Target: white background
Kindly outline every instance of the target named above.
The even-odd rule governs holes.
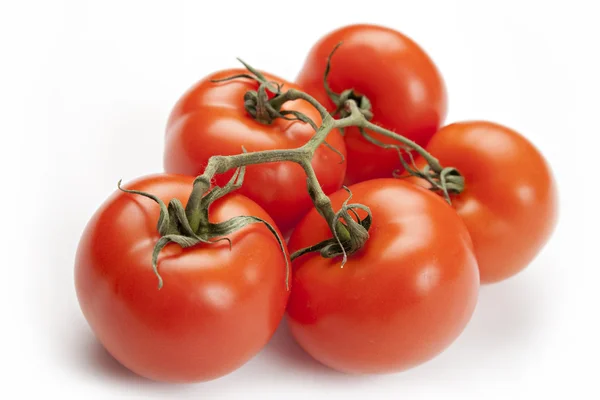
[[[599,98],[598,24],[592,1],[400,1],[328,2],[324,1],[222,2],[81,1],[2,2],[0,8],[0,134],[1,190],[0,371],[3,399],[58,395],[62,398],[223,398],[300,399],[313,398],[499,399],[544,398],[550,394],[577,399],[600,398],[598,384],[600,282],[598,189]],[[79,235],[94,210],[114,190],[118,178],[130,179],[161,170],[164,126],[172,104],[194,81],[215,70],[236,66],[236,56],[290,80],[295,77],[311,44],[332,28],[355,22],[381,23],[404,32],[421,44],[437,63],[447,82],[451,102],[448,122],[474,118],[490,119],[520,130],[542,150],[555,170],[561,197],[560,224],[551,242],[524,273],[503,283],[483,288],[475,315],[462,336],[441,356],[406,373],[384,376],[356,377],[335,373],[314,362],[297,347],[282,328],[263,352],[237,372],[214,382],[190,385],[161,385],[137,377],[117,364],[96,342],[80,312],[73,288],[73,261]]]

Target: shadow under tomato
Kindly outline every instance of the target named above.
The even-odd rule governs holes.
[[[94,343],[89,345],[87,352],[88,359],[94,366],[93,368],[89,368],[90,372],[101,373],[114,379],[126,381],[148,381],[145,379],[135,374],[121,364],[108,353],[100,343],[94,341]]]
[[[195,384],[178,384],[158,382],[148,379],[136,374],[125,367],[114,358],[105,349],[95,338],[90,332],[86,335],[80,334],[81,339],[79,344],[78,355],[74,360],[75,366],[84,374],[93,379],[100,381],[109,381],[120,386],[131,389],[135,387],[135,391],[141,395],[156,393],[162,393],[171,397],[178,397],[187,392],[194,391]]]
[[[339,382],[352,381],[353,383],[366,384],[373,380],[378,379],[384,375],[357,375],[344,373],[330,368],[319,362],[312,357],[299,346],[291,335],[287,322],[284,318],[270,342],[263,351],[262,355],[279,370],[282,370],[296,377],[300,374],[309,377],[318,377]]]
[[[263,351],[264,355],[279,366],[288,366],[301,371],[315,373],[341,376],[342,374],[327,367],[314,359],[297,344],[291,335],[287,322],[284,318],[269,343]]]
[[[77,341],[80,343],[72,350],[78,354],[74,361],[79,370],[93,377],[108,378],[117,382],[130,383],[155,383],[134,373],[125,367],[109,354],[90,332],[79,332]]]

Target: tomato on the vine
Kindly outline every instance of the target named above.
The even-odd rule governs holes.
[[[472,316],[478,295],[479,275],[468,231],[456,212],[438,195],[409,183],[390,178],[362,182],[351,186],[352,202],[366,205],[372,211],[372,224],[369,231],[370,236],[363,248],[348,258],[347,263],[341,268],[341,257],[327,259],[314,252],[294,259],[292,287],[287,312],[290,331],[300,346],[321,363],[341,371],[353,373],[383,373],[403,370],[431,359],[450,345],[460,334]],[[297,226],[289,240],[290,251],[296,251],[331,237],[328,226],[314,208]],[[338,209],[349,194],[342,190],[330,195],[334,209]],[[359,216],[364,219],[365,213],[358,209]]]
[[[306,123],[278,118],[269,124],[259,123],[244,108],[244,94],[259,87],[257,82],[243,78],[217,83],[211,81],[249,72],[242,69],[232,69],[218,72],[204,78],[187,91],[179,100],[172,111],[167,126],[164,164],[166,172],[197,176],[202,173],[210,157],[217,155],[234,155],[242,153],[242,146],[248,152],[267,150],[296,148],[305,144],[315,133],[312,127]],[[290,161],[247,166],[245,183],[239,192],[254,200],[269,213],[283,232],[288,233],[313,204],[306,189],[306,177],[302,167]],[[312,165],[325,193],[334,192],[341,187],[345,175],[346,163],[341,160],[346,154],[344,142],[340,132],[336,130],[328,135],[327,142],[339,151],[341,156],[322,144],[316,151],[312,160]],[[290,101],[282,109],[299,111],[320,125],[322,121],[319,113],[305,101]],[[265,74],[267,80],[284,84],[283,90],[299,87],[276,76]],[[231,177],[231,172],[217,177],[216,183],[222,185]]]
[[[472,238],[483,284],[495,282],[512,276],[525,268],[535,257],[550,238],[557,220],[557,190],[552,171],[544,157],[532,143],[513,129],[489,121],[464,121],[445,126],[434,135],[426,149],[444,165],[457,168],[465,179],[465,189],[461,194],[451,196],[452,204],[465,223]],[[411,179],[421,185],[428,186],[427,181]],[[416,166],[424,166],[424,160],[419,159]]]
[[[289,292],[286,286],[286,258],[273,234],[262,224],[251,224],[229,235],[231,246],[225,241],[183,248],[176,244],[169,244],[160,253],[158,266],[165,285],[159,290],[151,262],[153,247],[160,237],[156,229],[160,208],[150,199],[118,191],[105,202],[90,220],[82,236],[76,256],[75,277],[77,295],[83,312],[95,335],[111,355],[128,368],[140,375],[158,381],[181,382],[209,380],[222,376],[240,367],[260,351],[270,339],[284,314]],[[165,202],[177,198],[185,205],[192,188],[193,177],[170,175],[153,175],[136,180],[125,187],[154,194]],[[231,194],[210,205],[210,220],[216,223],[241,215],[253,215],[273,223],[268,214],[253,201],[241,195]]]
[[[443,122],[447,109],[446,89],[442,78],[434,63],[421,47],[400,32],[381,26],[360,24],[343,27],[326,35],[313,46],[295,83],[333,111],[336,107],[326,92],[323,82],[328,57],[336,45],[341,44],[331,59],[331,67],[328,79],[331,89],[338,94],[347,89],[353,89],[356,96],[367,96],[372,106],[373,122],[408,138],[424,146]],[[395,170],[401,170],[401,165],[396,151],[379,147],[365,140],[356,127],[345,129],[345,140],[348,156],[346,183],[350,184],[374,178],[391,177]],[[393,140],[374,133],[370,135],[383,143],[398,144]]]

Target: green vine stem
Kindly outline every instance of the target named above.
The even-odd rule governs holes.
[[[239,75],[225,79],[249,78],[259,82],[258,91],[248,91],[244,97],[244,104],[248,113],[261,123],[269,124],[278,118],[286,118],[282,106],[289,101],[302,100],[312,105],[321,115],[322,122],[311,139],[304,145],[295,149],[271,150],[227,156],[213,156],[209,160],[203,174],[196,178],[192,195],[188,204],[188,218],[193,229],[201,221],[196,204],[209,187],[215,175],[224,173],[231,169],[250,165],[284,161],[298,163],[304,170],[307,177],[307,188],[316,209],[327,222],[332,234],[333,238],[292,254],[292,260],[310,251],[319,251],[322,256],[330,258],[343,255],[342,265],[346,262],[347,256],[359,250],[368,239],[368,232],[371,222],[370,210],[363,205],[357,204],[350,205],[344,204],[340,212],[335,213],[329,198],[323,191],[311,163],[315,152],[321,144],[326,144],[326,138],[332,130],[354,126],[359,128],[366,135],[366,129],[394,139],[405,148],[413,150],[424,158],[429,165],[422,171],[408,165],[404,160],[400,152],[400,146],[391,145],[399,151],[401,161],[407,171],[430,182],[432,189],[441,191],[448,202],[450,202],[449,191],[460,192],[465,182],[455,168],[443,168],[437,159],[413,141],[370,122],[372,115],[369,108],[359,107],[357,100],[349,96],[344,102],[342,110],[342,118],[336,119],[315,99],[307,93],[292,88],[285,91],[279,90],[284,86],[278,83],[265,81],[264,76]],[[316,127],[316,124],[303,114],[295,112],[295,117]],[[359,219],[355,209],[366,211],[368,215],[363,221]],[[270,99],[265,95],[267,88],[273,92],[272,88],[277,88],[276,95]],[[255,70],[244,63],[251,73]]]
[[[348,230],[333,221],[336,214],[333,209],[329,198],[323,191],[311,163],[314,154],[318,147],[323,144],[328,134],[337,127],[338,123],[317,100],[305,93],[294,89],[290,89],[274,99],[282,104],[286,102],[301,99],[310,103],[319,111],[322,117],[322,123],[313,136],[306,144],[296,149],[274,150],[261,151],[229,156],[214,156],[210,158],[202,175],[196,177],[192,194],[188,203],[188,218],[193,229],[200,221],[196,204],[209,187],[211,182],[215,175],[224,173],[234,168],[256,164],[287,161],[299,164],[306,173],[308,190],[315,206],[318,211],[328,222],[332,231],[336,231],[343,238],[349,238]]]
[[[399,153],[399,159],[406,171],[411,175],[427,180],[430,184],[432,190],[441,192],[448,203],[451,204],[450,193],[461,193],[464,189],[464,179],[456,168],[450,167],[442,167],[438,159],[429,153],[421,146],[415,142],[375,124],[369,121],[362,110],[357,105],[355,101],[351,100],[347,100],[345,104],[346,112],[349,112],[349,116],[336,121],[339,128],[354,126],[359,128],[363,136],[371,142],[384,148],[395,148]],[[372,131],[379,134],[393,139],[401,143],[402,147],[395,145],[388,145],[377,140],[368,134],[367,131]],[[419,170],[414,164],[410,150],[414,151],[422,157],[427,163],[425,170]],[[405,149],[406,154],[411,158],[413,165],[409,165],[402,156],[401,149]]]
[[[350,89],[338,96],[325,86],[338,103],[338,109],[332,114],[309,94],[293,88],[283,91],[283,84],[268,81],[262,73],[240,60],[249,72],[226,78],[215,82],[221,82],[236,79],[250,79],[259,83],[258,90],[247,91],[242,100],[247,112],[260,123],[270,124],[277,118],[301,121],[315,127],[315,134],[303,146],[293,149],[260,151],[249,153],[243,148],[241,154],[228,156],[217,155],[210,158],[203,173],[194,180],[192,191],[185,209],[178,199],[171,200],[167,206],[161,200],[149,193],[123,189],[119,186],[122,191],[147,197],[157,202],[160,207],[160,215],[157,228],[162,238],[156,243],[152,256],[152,266],[162,288],[163,281],[158,271],[157,261],[159,253],[166,244],[173,242],[187,248],[202,242],[208,244],[224,240],[231,242],[226,236],[252,223],[262,223],[274,234],[285,256],[284,243],[275,230],[268,222],[253,216],[241,216],[216,224],[209,222],[209,207],[212,202],[238,189],[242,185],[246,166],[250,165],[277,162],[294,162],[302,167],[307,177],[307,189],[317,211],[326,220],[333,237],[296,252],[290,256],[292,260],[310,252],[320,252],[321,256],[328,258],[342,256],[342,267],[350,255],[360,250],[368,239],[372,218],[370,209],[363,204],[348,204],[352,194],[348,188],[349,196],[337,213],[333,208],[331,201],[321,187],[311,162],[316,151],[322,144],[342,155],[327,143],[326,138],[332,130],[356,126],[367,140],[384,148],[393,148],[398,151],[402,165],[410,174],[427,180],[433,190],[442,192],[446,200],[450,202],[449,192],[460,193],[464,187],[464,179],[455,168],[441,166],[438,160],[413,141],[370,122],[372,117],[370,102]],[[299,111],[281,109],[284,104],[296,100],[306,101],[318,111],[322,121],[320,126]],[[210,185],[215,176],[233,169],[237,169],[228,184],[223,187]],[[385,144],[370,136],[367,130],[398,141],[400,145]],[[420,171],[412,160],[411,150],[423,157],[428,164]],[[290,267],[286,258],[286,287],[289,291]],[[403,149],[411,158],[410,166],[402,156]],[[356,210],[362,210],[367,216],[361,220]],[[328,61],[325,82],[330,69]],[[339,120],[333,117],[339,113]]]

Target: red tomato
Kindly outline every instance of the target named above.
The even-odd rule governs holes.
[[[439,72],[431,59],[414,41],[397,31],[383,27],[371,25],[350,25],[332,32],[325,36],[312,48],[296,81],[302,88],[333,111],[335,107],[324,89],[323,80],[328,55],[339,42],[344,41],[332,58],[328,81],[333,91],[339,93],[347,89],[354,89],[358,94],[366,96],[371,102],[374,115],[373,122],[407,137],[424,146],[443,122],[447,110],[445,85]],[[348,163],[346,181],[350,184],[374,178],[391,177],[394,170],[402,170],[397,153],[393,148],[385,150],[366,141],[355,127],[344,130]],[[371,135],[383,143],[397,144],[394,140],[375,134]]]
[[[465,178],[465,190],[459,195],[452,195],[452,204],[464,221],[472,237],[480,271],[481,281],[487,283],[499,281],[515,275],[530,263],[549,239],[555,227],[557,216],[557,190],[551,169],[542,155],[528,140],[514,130],[495,123],[483,121],[469,121],[451,124],[442,128],[434,136],[426,149],[440,161],[443,166],[451,166],[457,168]],[[424,165],[424,160],[418,160],[419,167]],[[428,185],[425,181],[419,181],[424,186]]]
[[[211,83],[210,79],[219,79],[248,72],[244,70],[225,70],[209,76],[199,82],[183,95],[173,109],[168,122],[164,158],[164,164],[166,172],[197,176],[202,173],[209,158],[214,155],[228,155],[241,154],[243,145],[248,152],[264,150],[297,148],[305,144],[315,133],[309,124],[278,119],[269,125],[261,124],[252,118],[244,108],[244,94],[250,90],[257,90],[258,84],[248,79],[241,79],[220,83]],[[270,214],[280,229],[287,233],[310,208],[312,203],[307,191],[305,173],[299,165],[289,162],[274,163],[248,166],[244,185],[238,192],[254,200]],[[315,153],[312,163],[317,177],[327,194],[340,189],[344,177],[346,165],[338,154],[322,145]],[[284,105],[283,109],[292,109],[304,113],[319,125],[321,121],[320,114],[305,101],[294,101]],[[345,156],[345,145],[339,131],[335,130],[327,138],[328,142]],[[299,87],[277,77],[266,74],[267,79],[285,84],[284,89]],[[223,185],[231,178],[231,173],[217,177],[217,184]]]
[[[340,257],[327,260],[315,252],[294,259],[292,289],[287,312],[291,333],[302,348],[320,362],[332,368],[349,373],[382,373],[400,371],[429,360],[449,346],[463,330],[473,313],[478,295],[479,279],[477,266],[468,232],[457,213],[435,194],[405,182],[390,178],[362,182],[350,187],[353,194],[352,203],[361,203],[371,208],[373,222],[369,231],[370,237],[363,248],[350,257],[342,269]],[[298,225],[290,240],[290,252],[332,237],[325,222],[313,208]],[[330,197],[337,210],[347,196],[346,191],[339,191]]]
[[[288,293],[285,283],[286,261],[274,236],[263,224],[252,224],[228,236],[232,242],[232,248],[225,242],[208,245],[202,244],[184,249],[176,244],[168,244],[160,254],[158,267],[164,282],[162,289],[157,290],[157,278],[152,269],[151,256],[154,245],[159,238],[156,227],[159,215],[159,205],[146,198],[118,191],[103,204],[88,224],[81,239],[76,257],[75,280],[78,298],[83,312],[97,338],[112,355],[125,366],[140,375],[154,380],[175,382],[202,381],[219,377],[237,369],[259,352],[271,337],[284,314]],[[156,175],[140,179],[125,187],[155,194],[165,202],[177,197],[185,204],[191,190],[193,178],[173,175]],[[212,222],[220,222],[238,215],[254,215],[272,222],[266,212],[246,197],[234,193],[215,202],[210,209]]]

